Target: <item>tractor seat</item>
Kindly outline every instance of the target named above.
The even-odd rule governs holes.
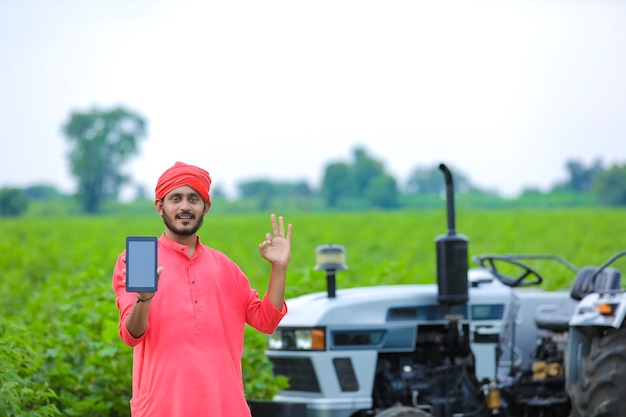
[[[599,268],[595,267],[583,267],[578,273],[572,286],[570,295],[573,299],[578,301],[583,299],[587,295],[596,292],[608,292],[621,289],[621,273],[619,270],[612,268],[606,268],[592,280]]]
[[[571,316],[560,312],[557,306],[553,305],[543,305],[538,307],[534,318],[537,328],[550,331],[556,333],[562,333],[568,331],[569,327],[569,323]]]

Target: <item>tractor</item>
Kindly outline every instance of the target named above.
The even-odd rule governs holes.
[[[335,273],[346,268],[344,246],[332,244],[317,247],[317,269],[326,271],[327,291],[307,294],[288,300],[289,312],[269,339],[266,353],[275,374],[289,377],[289,386],[267,403],[251,403],[254,417],[563,417],[622,417],[626,411],[626,396],[621,396],[620,383],[626,376],[626,331],[623,324],[626,313],[626,296],[621,289],[621,272],[610,266],[626,252],[616,254],[599,267],[577,268],[565,259],[550,255],[476,255],[472,259],[476,266],[468,267],[468,238],[456,233],[452,173],[441,163],[446,185],[447,233],[435,238],[437,270],[436,284],[394,285],[336,289]],[[537,289],[545,277],[531,264],[536,260],[553,260],[570,269],[575,277],[570,291],[545,291]]]

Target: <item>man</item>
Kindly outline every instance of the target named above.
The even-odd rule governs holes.
[[[195,166],[178,162],[161,175],[155,189],[155,207],[166,225],[158,244],[158,289],[156,293],[128,293],[125,289],[125,251],[118,256],[112,280],[120,315],[119,332],[122,341],[133,348],[132,393],[130,404],[132,417],[236,417],[251,416],[244,394],[241,365],[245,323],[267,334],[271,334],[287,311],[284,299],[287,266],[290,258],[291,224],[285,230],[283,218],[271,215],[272,234],[267,233],[259,248],[261,256],[272,264],[267,292],[262,299],[237,265],[224,254],[201,243],[197,233],[211,206],[210,191],[211,180],[207,171]]]

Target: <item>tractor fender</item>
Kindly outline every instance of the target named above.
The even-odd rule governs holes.
[[[616,329],[622,327],[626,313],[626,294],[621,291],[616,292],[598,293],[592,293],[584,297],[578,304],[569,322],[569,327],[611,327]]]

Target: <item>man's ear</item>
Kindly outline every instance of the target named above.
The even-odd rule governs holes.
[[[161,215],[162,215],[163,205],[163,201],[162,199],[158,199],[154,201],[155,210]]]
[[[205,203],[204,214],[207,214],[211,206],[211,202],[210,200],[206,202]]]

